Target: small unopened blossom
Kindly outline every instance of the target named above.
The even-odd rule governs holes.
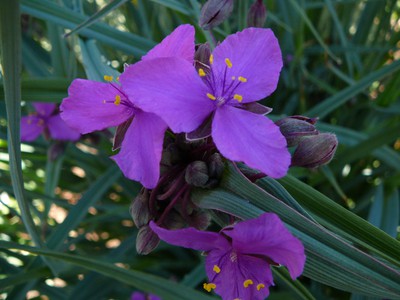
[[[204,289],[209,292],[213,290],[225,300],[239,299],[244,300],[264,300],[269,294],[269,286],[274,285],[272,273],[270,265],[282,265],[286,266],[293,280],[300,276],[303,271],[306,257],[305,257],[303,244],[289,232],[277,215],[270,213],[265,213],[257,218],[241,222],[223,229],[218,233],[198,230],[190,228],[175,230],[169,230],[162,228],[151,222],[150,227],[161,239],[171,244],[206,252],[206,271],[209,281],[203,284]]]
[[[160,239],[148,225],[147,225],[140,227],[136,240],[136,249],[138,254],[144,255],[148,254],[156,248],[159,243]]]
[[[247,23],[248,27],[260,27],[260,28],[264,27],[264,24],[266,20],[266,9],[263,0],[255,0],[253,4],[251,6],[248,13],[247,18]]]
[[[324,165],[330,162],[334,155],[338,144],[338,140],[334,134],[326,133],[320,133],[320,134],[307,137],[303,137],[299,143],[293,155],[292,160],[292,166],[298,166],[308,168],[316,168],[320,166]]]
[[[203,6],[201,12],[199,22],[200,27],[206,30],[212,29],[214,27],[220,24],[228,18],[232,12],[233,8],[233,0],[208,0]]]
[[[281,132],[285,137],[287,141],[288,147],[296,146],[300,141],[303,137],[307,136],[316,135],[320,132],[316,129],[314,125],[317,119],[312,119],[300,116],[290,116],[292,117],[287,117],[276,122],[275,124],[279,126]]]
[[[276,88],[282,66],[282,58],[278,41],[270,29],[250,28],[229,36],[215,48],[209,59],[209,66],[196,70],[191,63],[179,58],[166,59],[162,58],[140,62],[128,68],[121,77],[121,81],[128,91],[135,91],[137,98],[136,104],[143,110],[159,115],[175,133],[185,132],[189,133],[195,130],[209,119],[211,124],[211,136],[218,150],[225,158],[235,161],[242,161],[250,167],[257,169],[274,178],[278,178],[286,175],[291,159],[285,138],[275,124],[265,116],[248,110],[248,105],[269,96]]]
[[[27,141],[27,142],[35,140],[40,134],[44,133],[46,137],[50,136],[52,139],[62,141],[77,141],[80,137],[80,133],[77,131],[69,127],[61,118],[58,112],[56,103],[34,102],[32,104],[36,111],[29,115],[21,118],[21,141]]]
[[[146,294],[137,291],[133,293],[132,294],[130,300],[162,300],[161,298],[155,295],[151,294],[146,295]]]
[[[160,175],[160,163],[164,136],[167,126],[160,117],[152,113],[141,110],[136,103],[139,96],[132,90],[128,90],[126,84],[111,76],[105,75],[103,79],[107,82],[98,82],[90,80],[80,79],[74,80],[69,88],[69,97],[64,99],[61,108],[61,116],[70,126],[82,133],[87,133],[119,125],[113,148],[120,149],[119,153],[111,158],[116,162],[126,177],[140,182],[147,188],[155,188]],[[193,63],[194,51],[194,30],[192,26],[182,25],[177,28],[159,44],[142,57],[142,61],[151,60],[155,58],[178,56],[189,63]],[[122,73],[121,77],[126,75]]]

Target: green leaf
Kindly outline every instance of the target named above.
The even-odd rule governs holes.
[[[103,262],[97,259],[93,259],[49,250],[40,249],[9,242],[0,241],[0,248],[24,250],[34,254],[42,255],[60,260],[66,263],[71,264],[97,272],[143,291],[159,295],[162,299],[169,300],[174,300],[178,299],[183,300],[209,300],[216,299],[187,287],[165,279],[160,277],[133,270],[129,270],[118,267],[113,264]]]

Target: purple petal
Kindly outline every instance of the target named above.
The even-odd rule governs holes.
[[[194,228],[189,228],[174,230],[168,230],[158,226],[158,225],[151,220],[150,225],[151,229],[158,235],[160,239],[170,244],[187,248],[203,251],[210,251],[214,249],[227,249],[231,248],[230,244],[224,237],[219,234],[214,232],[202,231],[198,230]]]
[[[191,63],[193,62],[195,49],[195,45],[194,41],[195,37],[195,30],[193,26],[188,24],[186,24],[177,27],[171,34],[166,37],[157,45],[152,49],[144,56],[143,55],[142,60],[164,57],[180,57],[187,60]]]
[[[159,58],[143,61],[130,66],[120,77],[120,81],[128,95],[132,95],[132,98],[137,106],[145,111],[155,113],[161,117],[175,133],[192,131],[198,127],[211,112],[215,108],[214,104],[206,95],[208,91],[206,87],[196,72],[192,64],[182,59],[172,58]]]
[[[125,98],[121,92],[116,88],[117,84],[105,83],[82,79],[75,79],[68,89],[69,97],[64,99],[60,107],[62,119],[71,127],[83,134],[119,125],[132,116],[133,112],[131,108],[123,104],[117,105],[114,104],[115,98],[119,94],[121,98]]]
[[[36,111],[40,116],[47,117],[51,115],[54,111],[56,109],[56,105],[55,103],[41,102],[35,102],[31,104],[34,106],[34,107]]]
[[[269,263],[261,258],[245,255],[235,252],[231,249],[230,251],[214,250],[209,253],[206,259],[206,272],[210,283],[214,283],[216,286],[215,292],[221,296],[225,300],[241,299],[264,300],[269,294],[269,286],[273,285],[273,278]],[[250,279],[252,283],[245,287],[244,282]],[[215,266],[219,268],[220,273],[216,273]]]
[[[256,28],[249,28],[227,37],[220,45],[216,47],[213,53],[214,57],[213,69],[216,74],[224,74],[225,69],[227,69],[227,78],[234,76],[237,78],[241,76],[247,79],[247,82],[243,82],[236,88],[235,93],[243,96],[242,104],[259,100],[271,94],[276,88],[279,78],[280,71],[283,65],[281,51],[277,40],[273,33],[270,29]],[[227,68],[225,61],[227,57],[232,63],[232,68]]]
[[[260,217],[238,223],[232,230],[222,232],[232,238],[233,242],[233,248],[241,253],[251,255],[263,255],[268,257],[274,261],[287,267],[293,280],[303,272],[306,257],[304,251],[304,247],[301,242],[290,233],[278,216],[272,213],[263,213]]]
[[[26,116],[21,118],[21,126],[20,130],[21,136],[21,141],[26,142],[32,141],[36,139],[43,131],[45,127],[44,128],[44,123],[43,119],[38,117],[34,115],[29,115],[31,116]]]
[[[126,133],[119,153],[112,157],[116,162],[126,177],[141,182],[145,187],[150,189],[156,187],[160,173],[160,163],[163,144],[164,134],[167,126],[162,119],[151,113],[137,112],[133,120]]]
[[[266,117],[233,107],[225,105],[217,109],[214,118],[212,126],[212,136],[215,143],[222,155],[231,160],[236,161],[242,161],[250,167],[261,171],[274,178],[278,178],[286,175],[290,162],[291,158],[286,146],[286,140],[279,130],[279,127]]]
[[[131,300],[146,300],[146,298],[145,294],[137,291],[135,292],[131,295]]]
[[[61,119],[60,114],[58,114],[53,116],[48,119],[48,127],[50,134],[52,138],[57,140],[74,141],[78,140],[80,137],[80,133],[77,131],[71,128]]]

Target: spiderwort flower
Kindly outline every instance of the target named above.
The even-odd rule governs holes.
[[[68,127],[66,123],[62,120],[59,114],[56,109],[56,104],[50,103],[34,102],[32,104],[36,111],[32,114],[25,116],[21,118],[21,141],[27,142],[35,140],[43,132],[46,136],[50,135],[52,139],[63,141],[77,141],[80,137],[80,133],[75,130]]]
[[[78,79],[74,80],[69,88],[69,97],[64,100],[61,107],[61,116],[68,124],[82,133],[86,133],[119,125],[127,127],[120,151],[117,155],[112,157],[116,162],[126,177],[139,181],[147,188],[154,188],[159,178],[160,170],[160,161],[164,136],[167,126],[163,120],[155,114],[143,111],[135,104],[138,97],[134,90],[127,89],[124,83],[113,82],[113,78],[107,75],[103,77],[108,83],[97,82],[90,80]],[[194,52],[193,42],[194,36],[194,28],[185,24],[177,28],[159,44],[149,51],[142,59],[144,61],[162,57],[178,56],[185,61],[193,62]]]
[[[241,222],[233,226],[226,227],[218,233],[202,231],[191,228],[176,230],[167,230],[158,226],[153,222],[149,223],[152,230],[163,240],[171,244],[207,252],[206,265],[206,272],[209,279],[203,286],[209,293],[212,289],[225,300],[264,300],[269,294],[269,286],[274,285],[270,265],[283,265],[287,267],[293,280],[302,273],[305,261],[304,247],[298,239],[291,235],[277,215],[270,213],[265,213],[257,218]]]
[[[210,58],[210,65],[196,71],[192,64],[182,59],[176,58],[167,59],[163,58],[140,62],[128,68],[121,77],[121,83],[125,86],[128,93],[135,91],[138,106],[145,111],[151,112],[160,116],[175,133],[184,132],[190,132],[198,128],[207,117],[213,116],[211,133],[215,144],[223,156],[234,161],[242,161],[250,167],[257,169],[275,178],[284,176],[287,172],[290,162],[290,155],[286,146],[286,140],[279,130],[278,126],[264,116],[245,110],[246,106],[269,95],[276,89],[282,64],[281,52],[276,38],[270,29],[250,28],[229,36],[219,45],[215,49]]]

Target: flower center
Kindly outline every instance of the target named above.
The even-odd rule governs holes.
[[[125,94],[117,83],[113,82],[114,78],[112,77],[114,76],[104,75],[104,80],[108,82],[115,89],[116,93],[113,100],[103,100],[103,104],[113,104],[117,106],[122,105],[127,107],[133,110],[137,109],[129,99],[126,94]],[[118,82],[120,77],[116,77],[116,82]]]
[[[210,66],[204,65],[204,68],[199,68],[198,71],[199,76],[203,78],[204,81],[211,91],[205,95],[211,100],[215,102],[218,107],[227,104],[234,105],[243,101],[243,96],[234,91],[243,83],[247,83],[247,78],[240,76],[228,76],[229,71],[233,66],[233,64],[229,58],[225,58],[225,67],[222,74],[217,74],[212,66],[214,61],[213,55],[210,55]]]

